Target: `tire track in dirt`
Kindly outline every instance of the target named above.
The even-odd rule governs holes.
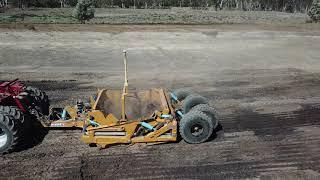
[[[275,106],[280,108],[282,104],[277,104],[277,97],[281,96],[284,99],[301,99],[308,98],[316,92],[320,87],[312,78],[318,78],[318,76],[306,76],[309,80],[300,86],[296,86],[292,82],[303,83],[303,72],[299,72],[296,78],[287,77],[287,72],[282,72],[281,79],[285,79],[287,83],[269,85],[256,90],[247,82],[240,78],[235,84],[241,88],[231,90],[235,94],[226,94],[225,88],[234,86],[233,82],[227,82],[224,87],[222,81],[221,88],[203,94],[215,103],[220,97],[220,101],[232,99],[235,95],[239,98],[233,99],[237,104],[229,108],[230,112],[225,110],[217,105],[217,109],[222,111],[220,118],[224,130],[217,132],[217,138],[209,142],[196,145],[190,145],[183,142],[153,146],[136,145],[130,146],[115,146],[100,151],[95,148],[90,148],[79,140],[81,135],[80,131],[50,131],[44,141],[35,147],[22,152],[10,154],[0,158],[0,177],[27,178],[41,179],[45,178],[56,179],[118,179],[122,178],[147,179],[231,179],[263,177],[271,179],[275,178],[290,179],[300,177],[307,177],[313,179],[319,179],[320,159],[320,125],[319,121],[320,115],[320,104],[312,102],[290,102],[289,105],[300,105],[297,109],[283,112],[256,111],[255,103],[251,106],[245,106],[242,104],[258,101],[260,96],[276,99],[268,104],[258,104],[262,109],[267,106]],[[78,82],[70,81],[70,82],[47,82],[35,84],[46,89],[50,95],[60,97],[52,102],[57,106],[93,92],[94,88]],[[299,97],[289,89],[295,86],[299,92],[303,85],[309,91],[302,91]],[[273,90],[272,86],[282,86]],[[68,85],[58,85],[64,83]],[[255,91],[259,93],[251,93]],[[62,104],[60,100],[64,100]]]
[[[295,127],[311,125],[319,125],[320,123],[319,118],[320,120],[320,104],[311,104],[307,105],[302,105],[302,109],[288,113],[259,114],[250,110],[238,110],[234,115],[221,118],[221,122],[226,132],[238,131],[253,130],[257,133],[256,134],[268,132],[273,134],[278,133],[284,133],[284,129],[286,131]],[[272,129],[272,131],[267,131],[268,129]]]
[[[273,142],[260,141],[261,144],[266,144],[274,149],[274,157],[265,158],[262,160],[256,160],[253,158],[250,160],[241,159],[235,150],[238,149],[237,147],[231,148],[227,145],[216,153],[223,152],[221,158],[228,157],[239,157],[237,158],[230,158],[220,162],[216,159],[209,159],[205,162],[201,162],[198,164],[192,164],[180,166],[178,163],[174,163],[159,161],[162,158],[166,158],[166,154],[172,149],[169,147],[162,147],[160,151],[155,148],[147,149],[140,153],[130,153],[110,155],[87,155],[85,159],[85,165],[82,169],[85,179],[116,178],[158,179],[169,178],[201,178],[199,179],[216,178],[220,179],[229,178],[235,178],[256,177],[263,173],[267,172],[290,171],[304,170],[309,169],[318,170],[319,166],[320,156],[318,155],[320,151],[320,147],[314,144],[319,142],[320,138],[317,137],[310,141],[310,136],[298,135],[294,133],[287,136],[287,140],[271,141]],[[179,149],[179,153],[186,157],[194,149],[201,149],[203,153],[217,150],[214,142],[209,142],[197,148],[187,149]],[[77,172],[79,165],[72,165],[71,167],[65,166],[66,169],[73,169],[66,171],[61,169],[62,175],[66,175],[71,172]],[[306,146],[313,147],[313,155],[309,156],[305,156]],[[249,150],[263,151],[264,147],[255,146]],[[223,140],[225,142],[235,140],[234,136]],[[288,150],[294,149],[294,151],[289,152]],[[235,142],[236,145],[240,142]],[[224,151],[224,149],[229,149]]]
[[[52,165],[51,169],[46,169],[49,173],[44,173],[45,177],[52,177],[52,179],[60,179],[69,178],[73,179],[128,178],[146,179],[179,178],[198,178],[202,179],[211,178],[216,178],[220,179],[227,178],[256,177],[263,172],[275,172],[283,170],[300,170],[311,169],[318,170],[320,159],[319,155],[320,147],[316,145],[320,140],[318,137],[298,135],[294,133],[287,136],[286,141],[281,138],[277,141],[262,141],[258,139],[258,144],[264,144],[270,146],[274,149],[274,157],[257,160],[254,158],[247,160],[239,158],[239,151],[237,151],[240,142],[235,136],[225,137],[218,137],[217,141],[202,144],[197,147],[191,147],[184,143],[175,144],[180,147],[172,149],[169,145],[164,145],[159,149],[152,147],[143,148],[137,152],[128,152],[123,154],[123,147],[114,147],[111,153],[106,152],[109,150],[103,150],[92,155],[87,153],[83,156],[79,155],[84,152],[80,150],[80,154],[73,156],[63,158],[62,162],[56,164],[55,157],[48,157],[42,158],[48,164]],[[187,157],[194,154],[189,152],[195,150],[200,150],[204,153],[221,153],[221,158],[230,157],[237,157],[225,159],[221,163],[219,159],[207,159],[206,161],[195,164],[183,162],[188,165],[179,166],[178,162],[172,163],[159,160],[165,158],[172,151],[179,151],[180,156]],[[312,147],[314,156],[305,156],[305,146]],[[253,144],[253,148],[248,151],[264,151],[263,147]],[[24,167],[31,167],[35,166],[31,163],[28,165],[24,163]],[[15,166],[21,162],[18,161],[11,161]],[[223,143],[218,146],[226,146],[221,148],[217,148],[216,143]],[[17,177],[24,177],[18,171]],[[294,151],[289,152],[288,150],[294,149]],[[287,139],[291,140],[288,143]],[[231,141],[231,148],[229,141]]]

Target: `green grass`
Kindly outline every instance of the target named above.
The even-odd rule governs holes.
[[[77,20],[72,17],[72,9],[31,9],[25,10],[11,9],[4,13],[0,17],[0,23],[77,23]]]
[[[298,13],[294,14],[276,12],[250,11],[252,12],[234,11],[224,11],[202,10],[195,10],[174,8],[174,10],[168,9],[112,9],[106,9],[100,8],[96,10],[95,18],[86,23],[93,24],[223,24],[246,23],[304,23],[307,19],[307,15]],[[69,8],[56,8],[52,9],[40,8],[38,9],[28,9],[26,10],[12,9],[0,14],[0,23],[53,23],[57,24],[61,23],[65,24],[76,23],[80,23],[72,17],[72,13],[73,9]]]

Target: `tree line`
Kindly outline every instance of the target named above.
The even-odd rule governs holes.
[[[92,0],[95,7],[98,8],[110,8],[114,7],[125,8],[135,8],[140,9],[144,8],[151,9],[158,9],[176,7],[189,7],[197,9],[200,8],[200,9],[213,8],[217,10],[228,9],[232,10],[255,11],[273,11],[296,12],[306,12],[310,7],[312,3],[312,0]],[[73,7],[77,4],[77,0],[5,0],[9,4],[14,7],[26,8],[27,7],[45,7],[49,8],[66,7]]]

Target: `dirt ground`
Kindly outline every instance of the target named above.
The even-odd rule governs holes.
[[[48,93],[53,108],[75,103],[78,98],[86,98],[98,88],[121,88],[123,81],[122,49],[127,49],[129,61],[129,85],[131,89],[147,89],[153,87],[163,87],[168,89],[185,88],[201,94],[210,100],[210,104],[217,109],[223,129],[217,133],[217,138],[205,143],[196,145],[187,144],[183,141],[174,143],[150,146],[143,144],[114,146],[101,150],[86,145],[80,141],[81,132],[76,130],[55,130],[39,133],[34,142],[27,149],[0,157],[0,178],[29,179],[182,179],[320,179],[320,173],[320,60],[320,31],[315,28],[265,28],[253,25],[241,26],[192,26],[157,26],[140,26],[135,29],[124,26],[99,26],[100,29],[112,29],[112,31],[92,31],[88,29],[72,31],[70,26],[66,32],[60,26],[56,27],[57,31],[51,29],[32,31],[21,29],[15,30],[11,28],[0,29],[0,79],[19,78],[28,84],[39,87]]]

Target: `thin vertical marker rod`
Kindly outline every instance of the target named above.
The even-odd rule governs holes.
[[[125,105],[125,96],[127,95],[128,91],[128,84],[127,69],[127,59],[126,50],[124,50],[123,53],[124,58],[123,61],[124,59],[125,72],[125,76],[124,80],[125,79],[122,95],[121,100],[123,101],[121,102],[122,108],[121,115],[122,120],[126,120]]]
[[[127,68],[127,54],[126,50],[123,51],[124,55],[124,59],[125,73],[125,87],[128,88],[128,83]],[[128,90],[127,88],[126,91]]]

